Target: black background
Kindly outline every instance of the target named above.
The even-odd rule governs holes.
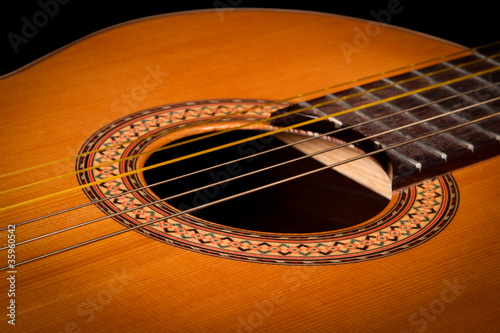
[[[372,11],[377,12],[387,8],[389,3],[398,1],[402,11],[396,15],[392,15],[390,24],[403,27],[433,35],[471,47],[478,46],[500,40],[498,6],[494,1],[453,1],[391,0],[353,1],[311,0],[303,1],[261,1],[243,0],[167,1],[163,0],[119,1],[67,0],[67,4],[60,4],[57,14],[48,19],[47,23],[38,29],[38,33],[25,44],[21,44],[16,54],[7,36],[10,32],[20,35],[23,24],[22,17],[32,22],[34,14],[41,10],[39,1],[46,3],[57,0],[10,0],[4,2],[0,8],[0,44],[1,58],[0,75],[7,73],[73,41],[106,27],[137,18],[153,15],[195,9],[209,9],[223,5],[237,5],[236,8],[280,8],[319,11],[373,20]]]

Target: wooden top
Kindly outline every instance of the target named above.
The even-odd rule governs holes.
[[[259,264],[218,258],[167,245],[134,232],[17,267],[16,284],[16,326],[8,325],[5,313],[9,300],[6,273],[2,272],[0,302],[3,306],[2,332],[108,332],[112,331],[255,332],[349,331],[396,332],[424,329],[428,331],[491,331],[498,327],[499,255],[495,230],[499,219],[498,158],[453,173],[460,191],[460,205],[454,219],[441,234],[420,246],[383,259],[336,266],[303,267]],[[243,98],[276,100],[347,82],[342,88],[331,89],[331,93],[365,83],[361,78],[465,50],[459,46],[387,26],[363,43],[355,36],[371,26],[367,22],[329,15],[292,12],[235,10],[224,12],[224,20],[215,12],[206,11],[155,17],[104,31],[62,50],[40,62],[0,81],[0,100],[2,129],[0,175],[75,155],[91,135],[112,121],[136,111],[170,103],[207,99]],[[123,229],[120,224],[109,218],[96,224],[16,247],[16,262]],[[2,211],[1,227],[87,202],[88,198],[81,190],[63,196]],[[106,216],[93,205],[80,210],[16,228],[17,242],[90,219]],[[0,179],[1,191],[57,175],[74,172],[74,159]],[[2,207],[79,185],[73,174],[53,182],[0,195]],[[341,45],[358,49],[347,59]],[[3,231],[1,237],[6,240],[7,232]]]

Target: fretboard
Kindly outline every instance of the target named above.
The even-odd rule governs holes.
[[[395,189],[498,155],[500,151],[500,116],[495,116],[500,110],[500,88],[500,51],[498,45],[456,60],[442,63],[346,90],[294,105],[275,112],[279,114],[303,108],[310,108],[296,114],[273,120],[272,125],[285,126],[311,119],[344,112],[344,114],[335,116],[304,127],[307,130],[324,133],[337,129],[345,129],[336,132],[333,136],[346,142],[358,141],[363,138],[371,137],[355,144],[366,152],[382,149],[381,153],[374,156],[392,173],[393,187]]]

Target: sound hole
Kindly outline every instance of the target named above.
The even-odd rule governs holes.
[[[310,233],[337,230],[353,226],[370,219],[385,208],[389,200],[331,169],[322,171],[274,186],[199,210],[190,214],[200,218],[230,227],[254,231],[281,233]],[[185,160],[144,172],[145,181],[150,184],[237,159],[241,160],[161,185],[152,187],[152,191],[161,198],[165,198],[210,184],[235,177],[301,156],[301,152],[292,147],[288,147],[255,157],[252,154],[285,145],[275,137],[266,137]],[[316,169],[325,165],[311,158],[307,158],[252,175],[196,191],[168,201],[169,204],[181,210],[185,210],[237,194],[242,192]],[[232,131],[232,132],[157,152],[151,155],[146,162],[146,166],[162,162],[252,136],[261,133],[256,131]]]

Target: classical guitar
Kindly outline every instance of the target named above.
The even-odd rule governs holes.
[[[194,11],[134,21],[96,33],[0,79],[2,161],[0,168],[2,278],[1,286],[2,332],[469,332],[493,332],[499,329],[500,263],[496,235],[498,228],[500,109],[500,44],[471,49],[432,37],[373,22],[308,12],[237,10],[225,12],[223,21],[217,11]]]

